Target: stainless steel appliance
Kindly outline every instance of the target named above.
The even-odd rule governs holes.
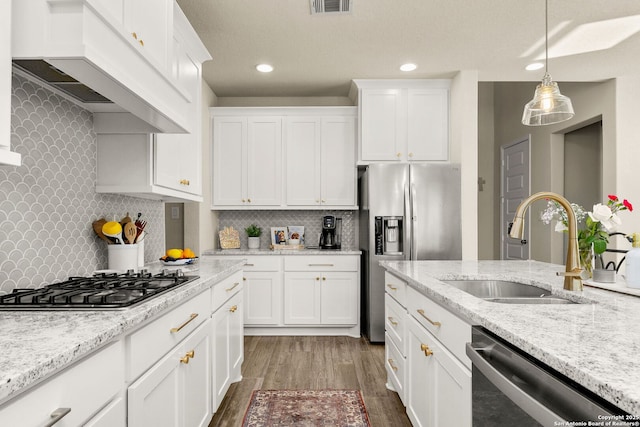
[[[108,273],[102,273],[89,277],[71,277],[66,281],[35,289],[14,289],[12,293],[0,297],[0,310],[84,310],[119,309],[128,308],[180,286],[198,278],[198,276],[185,276],[181,269],[176,270],[164,270],[160,273],[154,275],[143,270],[137,273],[130,271],[124,274]]]
[[[513,426],[525,427],[536,426],[607,425],[604,420],[626,420],[628,414],[554,370],[543,364],[481,327],[475,325],[472,330],[472,342],[467,344],[466,352],[472,362],[472,417],[474,426],[492,427]]]
[[[442,260],[461,259],[460,166],[455,164],[371,164],[361,171],[359,178],[359,230],[362,267],[361,271],[362,295],[362,330],[371,342],[384,342],[384,271],[379,265],[380,260]]]
[[[331,215],[323,216],[322,232],[321,233],[319,245],[321,249],[332,249],[337,250],[341,249],[342,220],[342,219]]]

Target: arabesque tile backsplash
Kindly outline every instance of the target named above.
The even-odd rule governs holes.
[[[118,195],[96,193],[96,136],[94,131],[92,114],[64,98],[14,73],[12,83],[12,100],[11,141],[12,149],[22,155],[22,165],[18,167],[0,166],[0,295],[15,288],[37,288],[52,282],[64,280],[71,276],[87,275],[98,269],[107,268],[107,245],[96,237],[91,223],[98,218],[119,219],[128,212],[132,216],[142,213],[148,222],[145,244],[145,262],[155,260],[165,252],[164,209],[162,202]]]

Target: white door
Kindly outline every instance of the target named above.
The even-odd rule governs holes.
[[[320,204],[320,119],[316,117],[292,117],[287,119],[285,124],[286,182],[286,203],[290,206],[315,206]]]
[[[358,282],[357,273],[343,272],[328,272],[321,275],[321,323],[324,325],[355,325],[357,322],[358,314],[356,309],[357,305],[357,292]]]
[[[247,164],[247,206],[272,206],[281,204],[282,162],[281,156],[282,144],[282,122],[280,117],[250,117],[248,121]]]
[[[185,427],[195,426],[204,427],[208,425],[212,414],[211,383],[211,330],[210,320],[206,320],[197,330],[193,332],[183,345],[185,353],[181,356],[192,355],[187,363],[181,366],[184,377],[184,383],[182,397],[184,404],[183,418]]]
[[[518,240],[510,238],[508,234],[509,225],[513,220],[518,205],[530,195],[530,146],[529,137],[524,139],[501,147],[501,247],[501,259],[529,259],[529,244],[523,244]],[[531,210],[529,210],[528,217],[525,222],[524,239],[529,240],[529,224],[531,216]]]
[[[321,194],[322,204],[332,206],[354,206],[356,202],[356,194],[355,185],[356,181],[355,152],[355,118],[351,117],[322,118],[321,147],[321,154],[320,159],[322,189]]]
[[[214,117],[213,122],[213,196],[213,206],[238,206],[243,205],[246,195],[246,169],[247,119],[242,117]]]
[[[226,303],[216,311],[212,316],[212,321],[211,325],[213,332],[212,348],[213,364],[213,391],[214,407],[217,408],[222,401],[231,382],[229,366],[230,364],[229,343],[230,325],[230,314],[229,307]]]
[[[361,160],[365,161],[388,160],[398,160],[405,154],[400,151],[405,145],[401,129],[402,114],[401,89],[361,89],[362,98],[361,103]]]
[[[407,152],[406,156],[408,161],[425,161],[448,160],[448,130],[449,126],[448,119],[448,89],[408,89]]]
[[[282,280],[280,272],[248,272],[244,271],[244,278],[245,280],[243,288],[244,296],[244,323],[247,325],[278,325],[281,320],[281,288]]]
[[[291,273],[285,273],[284,284],[284,324],[294,325],[299,324],[306,324],[319,325],[321,319],[320,312],[321,272],[293,272]]]

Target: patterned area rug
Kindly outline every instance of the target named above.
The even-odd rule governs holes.
[[[361,395],[359,390],[254,390],[242,424],[243,427],[291,426],[302,427],[321,426],[344,427],[370,427],[369,418]]]

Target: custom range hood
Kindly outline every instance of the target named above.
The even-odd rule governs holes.
[[[12,15],[12,55],[14,67],[71,97],[85,108],[96,113],[117,113],[128,112],[140,119],[150,132],[175,133],[191,132],[188,108],[193,99],[188,92],[180,87],[177,76],[173,76],[173,2],[161,2],[165,7],[163,18],[153,24],[168,31],[157,40],[149,40],[146,46],[141,39],[133,37],[127,26],[130,21],[123,17],[125,10],[117,12],[106,1],[98,0],[21,0],[13,2]]]

